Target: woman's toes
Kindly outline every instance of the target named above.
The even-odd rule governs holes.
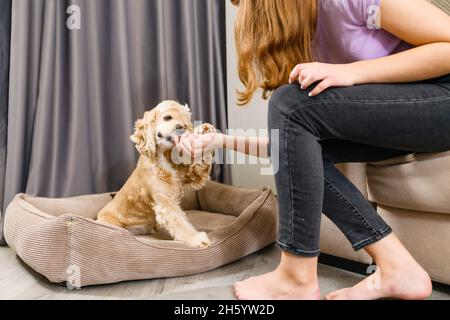
[[[241,294],[236,298],[239,300],[248,300],[250,299],[246,298],[246,296],[242,294]]]
[[[240,300],[244,300],[244,293],[243,295],[241,288],[242,290],[242,281],[237,281],[239,282],[234,283],[234,287],[235,297]]]
[[[243,281],[239,281],[234,284],[235,294],[236,298],[240,300],[256,300],[279,299],[284,299],[288,300],[295,299],[301,300],[310,299],[320,299],[320,294],[317,283],[313,283],[306,285],[299,285],[296,279],[290,278],[283,274],[281,274],[275,271],[270,273],[255,277],[252,277]]]
[[[325,297],[328,300],[351,300],[355,299],[362,300],[371,300],[385,298],[391,298],[413,300],[424,299],[430,296],[432,292],[432,286],[431,279],[425,271],[419,270],[397,270],[389,272],[377,270],[376,272],[354,286],[336,291],[329,294]]]
[[[335,296],[335,294],[337,293],[333,292],[331,293],[330,293],[326,295],[325,296],[325,300],[333,300]]]
[[[330,293],[327,295],[326,295],[325,299],[328,300],[335,300],[344,293],[347,289],[348,288],[342,288],[344,289],[340,289]]]

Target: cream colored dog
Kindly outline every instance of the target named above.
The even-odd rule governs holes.
[[[112,201],[98,213],[98,221],[108,223],[125,228],[135,234],[150,234],[155,232],[158,227],[165,228],[174,240],[182,241],[192,246],[199,247],[206,247],[211,243],[205,232],[199,232],[190,223],[180,206],[180,202],[183,195],[183,185],[187,184],[198,190],[204,186],[209,179],[213,154],[209,152],[203,156],[201,160],[194,163],[188,158],[188,163],[179,161],[178,154],[173,137],[187,131],[199,133],[215,132],[215,128],[209,124],[204,124],[194,129],[191,120],[191,112],[187,106],[183,106],[174,101],[164,101],[151,111],[145,113],[144,118],[137,121],[135,125],[135,130],[131,138],[140,154],[139,160],[136,168],[128,180]]]

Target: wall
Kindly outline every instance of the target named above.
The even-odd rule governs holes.
[[[227,86],[228,108],[228,121],[230,129],[254,129],[255,131],[267,129],[267,102],[260,98],[262,92],[258,92],[251,103],[246,107],[240,107],[236,105],[236,90],[243,87],[237,75],[237,67],[236,54],[234,40],[234,22],[237,10],[229,0],[226,1],[227,45]],[[252,187],[271,186],[275,191],[273,176],[262,175],[260,169],[268,167],[267,163],[257,164],[248,164],[249,160],[254,161],[262,161],[254,158],[247,158],[247,164],[236,164],[232,165],[232,181],[234,185],[245,187]],[[246,135],[255,135],[246,131]],[[237,156],[234,156],[235,161]]]

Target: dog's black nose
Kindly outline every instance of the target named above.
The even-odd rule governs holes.
[[[159,132],[157,135],[160,139],[161,138],[163,137],[162,133]]]

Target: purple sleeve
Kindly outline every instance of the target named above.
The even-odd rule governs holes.
[[[369,29],[380,29],[380,8],[381,0],[347,0],[350,12],[359,20],[364,24],[366,24]]]

